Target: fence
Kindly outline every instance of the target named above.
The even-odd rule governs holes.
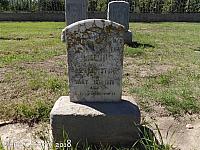
[[[152,13],[158,14],[179,13],[200,13],[200,0],[127,0],[130,4],[130,12],[137,13]],[[27,12],[31,12],[52,11],[64,11],[65,7],[64,6],[64,0],[0,0],[0,11],[3,12],[7,11],[12,12],[21,12],[19,11]],[[91,11],[104,11],[107,9],[107,5],[109,1],[113,1],[111,0],[88,0],[88,10]]]
[[[130,22],[200,22],[200,13],[180,13],[166,14],[162,14],[142,13],[130,13]],[[65,21],[65,13],[63,12],[25,12],[15,13],[11,12],[7,13],[8,12],[2,12],[4,13],[0,13],[0,21]],[[99,18],[105,19],[106,17],[106,12],[88,12],[88,17],[91,18]]]

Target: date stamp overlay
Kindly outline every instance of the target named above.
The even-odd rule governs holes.
[[[72,143],[71,140],[67,139],[69,140],[66,140],[66,142],[55,143],[55,147],[56,149],[65,148],[71,148],[72,147]]]
[[[72,147],[72,141],[69,139],[64,142],[56,143],[54,143],[53,144],[49,141],[50,142],[45,141],[47,142],[38,142],[28,141],[30,142],[22,141],[24,142],[20,141],[7,141],[4,143],[3,144],[7,149],[11,149],[13,148],[17,149],[26,148],[37,148],[35,149],[42,148],[55,148],[56,150],[67,149],[67,150],[69,149],[70,150]]]

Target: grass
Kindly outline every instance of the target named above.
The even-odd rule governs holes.
[[[142,110],[159,114],[154,107],[158,107],[162,106],[168,114],[178,116],[188,113],[190,114],[199,113],[200,109],[200,52],[200,27],[198,23],[130,23],[130,28],[134,34],[134,39],[137,43],[133,47],[125,46],[124,56],[123,95],[134,95]],[[61,43],[60,38],[61,31],[65,26],[65,22],[0,22],[0,67],[0,119],[13,119],[19,121],[35,122],[48,120],[50,110],[57,99],[62,95],[68,95],[69,92],[68,85],[65,44]]]
[[[4,150],[3,145],[1,141],[1,137],[0,139],[0,150]]]
[[[60,44],[60,33],[59,33],[63,27],[61,24],[48,23],[1,23],[1,33],[0,37],[1,41],[0,47],[1,53],[0,62],[0,66],[2,67],[6,65],[21,62],[43,61],[44,60],[52,57],[58,55],[64,54],[65,50],[64,48],[64,44]],[[15,50],[12,49],[15,48]]]
[[[0,118],[5,119],[11,119],[32,122],[44,120],[48,120],[50,111],[56,99],[62,95],[68,95],[67,67],[65,57],[66,51],[65,44],[61,43],[60,36],[61,31],[64,27],[64,23],[56,23],[28,22],[24,23],[20,22],[0,22],[0,29],[1,32],[0,37],[0,94],[1,92],[0,100],[0,104],[2,107],[0,109]]]
[[[135,64],[131,71],[128,71],[129,76],[124,78],[125,82],[124,87],[127,87],[128,93],[136,97],[142,108],[147,112],[155,110],[154,107],[163,106],[169,114],[176,116],[183,115],[187,113],[192,114],[199,113],[200,109],[200,72],[199,68],[200,66],[200,52],[199,54],[200,46],[200,28],[198,23],[145,23],[141,24],[135,23],[130,26],[135,35],[134,36],[136,41],[140,43],[137,48],[126,47],[125,53],[127,57],[132,57],[130,64]]]

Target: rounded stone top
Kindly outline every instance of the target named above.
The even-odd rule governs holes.
[[[128,4],[129,6],[129,3],[125,1],[112,1],[108,3],[110,4],[114,4],[119,3]]]
[[[64,27],[63,31],[67,31],[72,32],[76,30],[80,30],[81,32],[81,28],[84,27],[84,29],[86,29],[92,27],[98,27],[103,28],[109,26],[115,27],[116,28],[122,31],[124,30],[124,26],[120,24],[109,20],[99,19],[85,19],[87,20],[82,20],[74,23],[72,24],[71,24],[65,28]]]
[[[62,36],[61,38],[64,43],[65,41],[65,36],[69,33],[75,32],[82,33],[89,29],[93,27],[104,29],[106,31],[110,30],[114,30],[115,32],[115,30],[120,33],[121,33],[125,32],[125,28],[124,26],[120,24],[109,20],[99,19],[85,19],[87,20],[82,20],[69,25],[70,26],[68,26],[62,30]]]

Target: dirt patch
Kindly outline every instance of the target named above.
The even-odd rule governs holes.
[[[10,72],[11,72],[11,68],[0,68],[0,82],[1,84],[4,80],[5,79],[5,75]]]
[[[164,142],[169,144],[171,145],[178,150],[199,150],[200,148],[200,143],[199,145],[200,137],[200,120],[198,117],[190,116],[185,116],[184,118],[180,118],[166,117],[157,117],[152,120],[152,118],[150,118],[146,117],[149,123],[150,122],[151,124],[155,123],[158,125],[160,130],[163,137]],[[191,124],[193,128],[192,129],[188,129],[186,126],[187,124]],[[158,137],[158,132],[156,128],[154,127],[153,126],[153,130],[157,135]]]
[[[65,55],[59,55],[61,56],[56,56],[48,60],[42,62],[38,62],[24,63],[18,65],[21,66],[21,67],[26,69],[39,70],[37,69],[43,70],[50,73],[54,73],[58,75],[60,75],[65,74],[65,73],[67,70],[67,56]]]
[[[0,68],[0,105],[2,106],[0,110],[0,119],[14,119],[19,116],[17,116],[17,111],[14,107],[21,103],[26,103],[30,105],[34,104],[37,100],[49,101],[53,101],[57,99],[61,95],[67,93],[67,85],[64,90],[64,84],[67,83],[67,70],[66,55],[62,55],[60,56],[56,56],[50,59],[46,60],[42,62],[30,62],[18,63],[14,65],[10,66],[5,66],[4,68]],[[43,85],[43,78],[45,83],[45,81],[49,81],[47,86]],[[31,84],[33,84],[33,87],[39,85],[39,89],[33,89]],[[57,86],[57,84],[60,89],[53,91]],[[41,74],[42,78],[39,78]],[[41,85],[38,84],[41,83]]]
[[[164,65],[166,64],[162,65],[160,65],[156,64],[158,65],[153,65],[149,66],[151,65],[140,66],[138,73],[139,77],[143,77],[141,78],[148,77],[153,77],[158,76],[162,74],[164,74],[172,70],[174,67],[170,65]]]
[[[173,70],[174,68],[174,66],[170,64],[159,64],[155,63],[157,64],[152,63],[154,64],[141,65],[137,65],[136,60],[134,58],[126,57],[124,60],[124,74],[128,74],[132,76],[130,77],[138,77],[143,78],[147,77],[158,76],[162,74],[164,74],[168,72]]]
[[[23,149],[30,150],[33,148],[35,150],[48,149],[48,146],[51,146],[51,137],[49,136],[50,134],[49,125],[45,124],[42,124],[36,125],[33,127],[29,127],[29,126],[25,124],[21,124],[17,123],[18,124],[12,124],[1,127],[0,128],[0,135],[4,148],[8,149],[12,149],[14,145],[14,149],[21,150],[25,150]]]
[[[137,66],[135,62],[134,64],[135,59],[129,57],[125,57],[127,58],[124,58],[123,71],[123,90],[122,88],[123,95],[127,96],[131,95],[129,93],[129,88],[133,86],[137,85],[138,81],[136,77],[135,79],[135,74]]]

